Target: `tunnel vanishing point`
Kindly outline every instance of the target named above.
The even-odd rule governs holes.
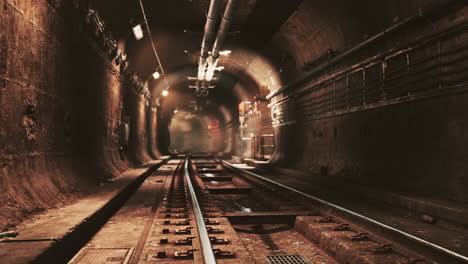
[[[0,0],[0,264],[42,263],[47,264],[215,264],[246,263],[265,264],[451,264],[468,263],[468,2],[464,0],[37,0]]]

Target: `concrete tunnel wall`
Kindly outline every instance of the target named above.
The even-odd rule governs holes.
[[[19,223],[30,214],[65,204],[84,194],[93,192],[101,182],[135,165],[149,160],[145,136],[147,127],[145,102],[138,96],[131,96],[133,88],[126,84],[119,68],[106,55],[86,29],[83,17],[76,17],[76,13],[70,13],[69,1],[57,1],[57,6],[48,1],[20,1],[0,0],[0,167],[0,231]],[[120,150],[118,126],[123,122],[124,111],[131,108],[131,122],[135,124],[131,128],[130,152]]]
[[[466,106],[468,95],[464,93],[454,93],[393,105],[381,106],[366,110],[325,116],[311,120],[306,118],[302,112],[295,108],[295,124],[276,128],[277,152],[272,160],[277,165],[301,170],[322,181],[353,182],[386,189],[468,202],[468,194],[464,187],[468,184],[466,175],[468,154],[466,129],[468,117]],[[265,51],[278,67],[283,69],[281,76],[284,83],[289,83],[308,74],[301,69],[306,62],[319,56],[329,49],[342,52],[398,22],[418,14],[420,7],[426,16],[422,20],[406,26],[395,34],[390,34],[318,75],[311,82],[322,80],[352,65],[386,50],[402,47],[407,43],[446,27],[455,24],[467,15],[467,8],[445,9],[442,5],[451,1],[304,1],[268,44]],[[467,33],[440,42],[442,53],[467,42]],[[447,86],[463,83],[463,76],[451,74],[445,81]],[[442,72],[466,68],[466,60],[453,65],[454,69],[441,68]],[[429,75],[422,83],[427,87],[437,85],[437,80]],[[440,12],[429,14],[432,8]],[[421,55],[427,57],[431,55],[429,51]],[[449,56],[446,61],[457,59]],[[293,90],[302,89],[303,85]],[[396,88],[390,85],[389,90]],[[325,175],[321,172],[325,168]]]
[[[130,131],[134,132],[130,134],[130,142],[129,147],[127,153],[132,161],[136,164],[141,164],[151,160],[148,151],[148,147],[147,124],[150,121],[147,118],[147,107],[145,102],[145,98],[141,95],[130,89],[128,91],[128,100],[129,98],[128,105],[129,105],[127,114],[130,118]]]

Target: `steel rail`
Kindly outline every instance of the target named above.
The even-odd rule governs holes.
[[[185,164],[185,176],[190,195],[191,200],[198,232],[199,237],[200,245],[203,258],[205,264],[216,264],[216,260],[212,248],[211,243],[206,227],[202,213],[197,198],[192,182],[190,178],[189,167],[189,159],[186,159]]]
[[[226,161],[222,160],[223,163],[230,167],[238,170],[250,175],[268,182],[278,186],[284,188],[313,200],[323,205],[333,208],[351,215],[360,219],[371,223],[375,225],[388,231],[395,232],[403,236],[408,239],[415,241],[424,245],[430,248],[437,250],[446,254],[455,259],[468,263],[468,257],[460,254],[451,250],[428,241],[388,225],[354,212],[342,207],[303,192],[290,187],[286,185],[281,184],[267,178],[238,167],[237,166]]]

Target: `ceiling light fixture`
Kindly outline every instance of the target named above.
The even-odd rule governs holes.
[[[161,76],[159,72],[157,71],[156,71],[152,74],[153,78],[154,80],[155,78],[155,80],[159,78]]]
[[[142,39],[144,36],[142,28],[140,24],[137,25],[132,28],[132,29],[135,39],[138,40]]]
[[[232,51],[230,50],[222,50],[224,51],[220,51],[219,54],[225,56],[226,56],[230,55]]]

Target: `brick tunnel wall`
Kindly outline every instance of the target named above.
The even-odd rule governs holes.
[[[123,82],[118,68],[110,62],[102,51],[89,36],[88,32],[84,28],[73,30],[76,34],[72,36],[73,43],[69,64],[73,73],[70,92],[73,96],[69,98],[72,109],[71,119],[72,123],[72,130],[71,145],[73,152],[73,164],[88,168],[90,174],[102,179],[111,177],[128,167],[128,154],[120,150],[119,132],[118,127],[123,121],[123,109],[125,104],[125,94],[131,89]]]
[[[398,55],[377,60],[378,67],[363,69],[354,75],[342,74],[342,78],[327,83],[322,81],[366,59],[391,49],[398,51],[413,41],[427,40],[426,36],[461,23],[468,16],[466,8],[440,9],[441,13],[425,17],[422,21],[409,24],[397,33],[390,34],[311,79],[307,82],[295,88],[295,92],[286,93],[273,100],[278,103],[276,107],[290,114],[281,116],[286,123],[276,128],[277,144],[276,162],[281,166],[299,168],[322,180],[352,181],[395,191],[411,192],[416,194],[437,196],[458,201],[468,201],[468,195],[462,187],[467,185],[467,138],[466,127],[468,118],[466,108],[468,94],[461,88],[466,87],[466,52],[456,48],[465,47],[468,40],[466,30],[461,30],[409,52],[408,74],[400,71],[395,66],[401,59]],[[285,83],[307,75],[307,70],[303,70],[304,64],[322,54],[328,49],[342,52],[384,29],[381,25],[390,26],[418,13],[418,8],[425,10],[433,3],[442,4],[449,1],[389,1],[379,2],[359,1],[355,3],[376,11],[367,19],[361,15],[345,13],[352,8],[335,8],[343,4],[339,1],[320,5],[320,1],[305,1],[287,21],[265,49],[284,71],[282,77]],[[369,86],[373,68],[381,69],[384,63],[388,76],[384,87],[380,79],[374,88]],[[366,71],[368,83],[355,80],[361,78],[362,71]],[[347,91],[340,90],[341,83],[348,79]],[[375,87],[385,88],[385,94],[378,92]],[[432,57],[439,52],[439,59]],[[400,82],[391,82],[393,77]],[[278,47],[285,52],[277,52]],[[307,91],[298,93],[302,88]],[[287,124],[288,120],[296,123]]]
[[[91,40],[84,26],[76,25],[80,20],[83,25],[83,17],[78,17],[79,21],[74,21],[75,15],[65,1],[24,1],[0,0],[0,184],[0,231],[17,224],[30,214],[70,202],[85,191],[92,192],[97,183],[115,175],[135,164],[127,160],[128,153],[120,151],[118,127],[122,120],[123,105],[128,104],[123,92],[131,88],[125,86],[118,67],[109,60],[95,41]],[[143,122],[140,133],[147,128]]]

